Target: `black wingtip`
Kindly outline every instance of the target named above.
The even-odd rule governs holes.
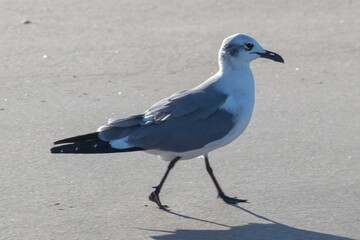
[[[51,153],[54,154],[62,153],[66,153],[68,152],[64,152],[64,150],[63,146],[55,146],[57,147],[52,147],[50,150]]]
[[[62,139],[54,142],[53,144],[55,145],[67,143],[73,143],[82,141],[86,141],[97,140],[98,138],[98,133],[96,132],[92,132],[94,133],[84,134],[86,135],[81,135],[73,137]]]
[[[51,148],[50,151],[53,154],[104,154],[108,153],[127,152],[142,151],[146,149],[144,149],[139,147],[135,147],[123,149],[118,149],[112,148],[110,144],[107,142],[99,140],[94,140],[92,141],[88,141],[73,143],[57,146]]]
[[[126,152],[141,151],[145,149],[138,147],[133,147],[124,149],[120,149],[112,148],[109,142],[101,140],[98,136],[98,132],[94,132],[88,134],[77,136],[59,140],[53,143],[60,146],[55,146],[50,149],[50,152],[54,154],[63,153],[72,153],[76,154],[77,153],[84,154],[105,153]]]
[[[61,153],[60,149],[58,148],[60,147],[54,147],[50,149],[50,151],[52,154]]]

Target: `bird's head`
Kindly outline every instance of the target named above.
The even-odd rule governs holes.
[[[243,63],[248,64],[252,61],[258,58],[265,58],[270,59],[274,61],[284,63],[283,59],[280,55],[270,51],[263,49],[257,41],[251,37],[245,34],[234,34],[224,39],[221,47],[219,53],[219,63],[221,66],[225,64],[229,64],[234,67],[238,65]]]

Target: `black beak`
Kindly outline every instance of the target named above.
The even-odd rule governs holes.
[[[284,62],[284,61],[282,57],[278,54],[270,51],[264,50],[267,52],[263,53],[255,52],[257,54],[261,56],[259,57],[266,58],[276,61],[277,62],[285,63]]]

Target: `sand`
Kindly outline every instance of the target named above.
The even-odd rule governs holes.
[[[359,63],[360,35],[360,1],[182,1],[39,1],[15,1],[5,0],[0,3],[0,126],[1,130],[0,205],[0,239],[276,239],[360,239],[360,234],[360,113]],[[161,193],[162,202],[170,206],[171,212],[160,211],[148,198],[153,186],[157,186],[168,165],[154,156],[140,153],[97,155],[50,155],[49,150],[54,140],[94,131],[109,118],[141,113],[155,102],[175,92],[196,86],[217,71],[217,52],[224,37],[239,32],[247,33],[255,38],[264,48],[281,54],[287,63],[280,64],[262,59],[251,63],[256,83],[256,102],[251,124],[243,135],[231,144],[210,154],[210,161],[221,186],[228,195],[248,199],[249,203],[236,206],[227,205],[216,197],[216,189],[207,173],[202,158],[179,162],[170,175]]]

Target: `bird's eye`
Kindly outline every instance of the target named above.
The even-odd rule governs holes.
[[[246,43],[245,46],[246,50],[250,50],[255,46],[251,43]]]

